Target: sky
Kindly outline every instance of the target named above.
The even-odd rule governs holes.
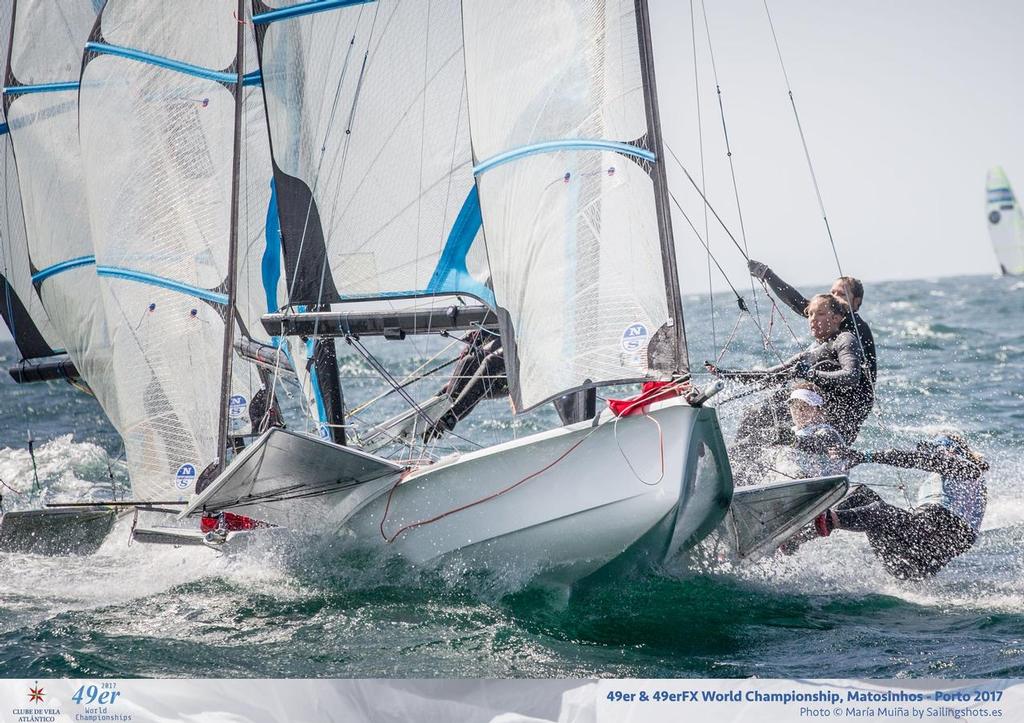
[[[1019,191],[1024,188],[1024,89],[1019,80],[1024,63],[1024,3],[1013,0],[767,0],[843,272],[870,281],[997,273],[985,219],[985,178],[988,167],[1001,164]],[[837,273],[762,0],[707,0],[706,10],[750,255],[767,263],[791,283],[825,287]],[[742,244],[700,0],[693,0],[697,50],[696,78],[690,0],[650,0],[660,106],[664,138],[699,184],[703,144],[707,198]],[[683,293],[708,291],[707,255],[683,218],[675,213],[674,226]],[[732,280],[746,282],[744,260],[711,216],[710,248]],[[704,218],[701,200],[673,160],[667,160],[670,187],[703,236]],[[712,287],[728,288],[716,270]]]

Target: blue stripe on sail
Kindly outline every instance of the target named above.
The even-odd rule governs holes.
[[[482,218],[478,190],[475,183],[470,190],[451,229],[434,271],[425,289],[415,290],[386,291],[373,294],[339,295],[339,301],[412,298],[436,294],[456,294],[461,293],[472,296],[494,308],[496,304],[492,290],[472,276],[468,271],[466,261],[467,254],[482,225]]]
[[[79,88],[79,81],[69,81],[67,82],[59,82],[31,85],[5,86],[3,89],[3,95],[18,95],[38,93],[59,92],[75,90]]]
[[[434,272],[426,289],[427,293],[462,292],[474,295],[494,308],[495,304],[493,292],[468,272],[466,262],[468,252],[482,225],[482,220],[478,190],[474,183],[468,194],[452,227]]]
[[[130,48],[91,41],[86,44],[86,50],[99,54],[112,55],[138,61],[189,75],[219,82],[232,84],[236,82],[237,76],[233,73],[218,71]],[[243,75],[243,85],[259,85],[262,81],[259,71]]]
[[[627,143],[598,139],[564,139],[538,143],[510,150],[496,155],[481,162],[473,168],[474,175],[479,175],[500,165],[532,155],[567,150],[577,151],[586,150],[603,150],[612,151],[625,155],[641,158],[654,163],[658,159],[653,152]]]
[[[139,282],[178,292],[208,301],[220,304],[228,304],[228,295],[206,289],[193,286],[162,277],[133,270],[107,266],[97,266],[97,274],[101,276],[120,278]]]
[[[0,135],[4,135],[8,133],[9,132],[9,128],[8,124],[4,123],[3,123],[1,124],[0,125]]]
[[[265,24],[340,8],[373,2],[375,0],[310,0],[309,2],[301,3],[292,6],[254,15],[253,24]]]
[[[32,283],[37,284],[52,276],[63,272],[69,270],[83,266],[90,265],[95,263],[95,256],[89,255],[71,259],[48,266],[32,275]]]
[[[277,296],[277,288],[281,272],[281,234],[275,180],[270,180],[271,193],[267,211],[265,226],[265,247],[261,262],[261,269],[262,281],[267,302],[268,313],[278,312],[279,306]]]

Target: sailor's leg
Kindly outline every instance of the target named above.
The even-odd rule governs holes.
[[[875,492],[868,487],[861,485],[833,508],[831,518],[835,528],[858,532],[866,532],[903,529],[912,525],[913,514],[907,510],[897,507],[886,502]]]

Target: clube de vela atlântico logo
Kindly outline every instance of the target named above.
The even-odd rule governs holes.
[[[3,718],[4,722],[11,721],[11,723],[56,723],[61,713],[60,708],[46,706],[46,693],[43,687],[36,680],[33,685],[29,685],[27,694],[28,704],[23,707],[16,707],[11,710],[11,718]]]

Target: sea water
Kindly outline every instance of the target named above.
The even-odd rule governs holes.
[[[269,541],[247,552],[227,556],[208,550],[129,544],[131,516],[121,519],[97,555],[67,558],[0,553],[0,675],[7,677],[95,676],[416,677],[760,676],[765,677],[1022,677],[1024,668],[1024,282],[1010,278],[968,277],[869,284],[862,314],[874,330],[879,356],[878,404],[857,442],[862,449],[907,445],[947,427],[961,430],[990,461],[988,511],[978,545],[931,580],[914,583],[889,578],[860,536],[841,532],[806,545],[793,557],[774,556],[742,567],[721,561],[713,542],[661,569],[594,585],[566,597],[495,571],[473,573],[445,563],[425,570],[350,548],[341,540],[303,538]],[[119,440],[93,400],[62,382],[17,386],[4,376],[0,383],[0,475],[5,509],[30,508],[43,502],[125,495],[126,477]],[[786,312],[793,335],[762,293],[755,311],[773,342],[765,348],[752,317],[743,317],[719,364],[735,368],[767,365],[809,343],[805,322]],[[687,331],[693,368],[719,355],[740,316],[733,298],[715,295],[713,320],[708,297],[686,298]],[[555,424],[550,408],[512,422],[503,402],[486,402],[458,428],[457,446],[490,443]],[[422,339],[373,347],[397,376],[436,363],[431,357],[450,341]],[[860,466],[852,474],[898,504],[913,498],[924,473]],[[367,366],[341,346],[347,401],[352,408],[383,390]],[[730,388],[716,399],[728,439],[748,398]],[[444,373],[413,388],[423,398],[442,385]],[[37,488],[26,443],[28,428],[36,439]],[[377,406],[383,414],[402,408],[393,394]],[[13,344],[1,348],[6,364],[17,360]]]

